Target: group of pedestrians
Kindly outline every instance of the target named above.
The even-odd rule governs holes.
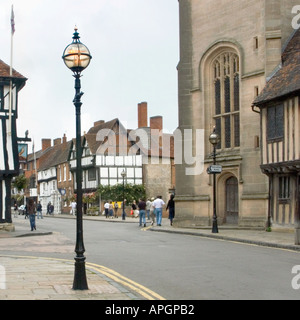
[[[163,201],[161,196],[157,196],[156,199],[152,198],[145,201],[145,199],[140,199],[140,200],[137,206],[139,210],[139,226],[143,226],[146,227],[146,214],[149,221],[151,218],[151,225],[154,225],[156,219],[157,226],[161,226],[162,220],[162,215],[163,209],[165,205],[165,202]],[[171,195],[166,207],[166,210],[169,210],[169,216],[171,226],[173,224],[173,220],[175,216],[175,209],[174,194],[171,194]]]
[[[104,209],[106,218],[118,218],[118,210],[119,206],[117,202],[116,201],[113,205],[112,201],[106,201],[104,205]]]
[[[25,219],[29,218],[30,223],[31,231],[36,230],[36,216],[38,220],[39,219],[43,219],[42,210],[42,205],[40,201],[38,201],[37,205],[36,203],[32,198],[29,198],[26,204],[21,206],[19,209],[17,203],[14,204],[14,212],[15,218],[17,215],[18,210],[20,215],[21,210],[25,216]],[[47,213],[45,214],[52,214],[54,210],[54,206],[53,206],[50,201],[47,206]]]
[[[151,225],[154,225],[155,221],[157,224],[157,226],[161,226],[162,220],[162,215],[163,209],[166,205],[161,196],[157,196],[156,198],[152,197],[147,199],[147,201],[142,197],[137,203],[135,200],[132,202],[130,215],[133,217],[139,217],[139,226],[143,226],[146,227],[146,218],[151,221]],[[105,201],[103,214],[107,219],[111,218],[118,218],[118,210],[119,206],[117,202],[113,203],[112,201]],[[173,224],[173,220],[175,216],[175,211],[174,194],[171,194],[170,198],[165,209],[169,211],[170,226]],[[122,216],[123,220],[125,219],[124,214],[123,205],[121,206],[122,212]],[[126,203],[126,200],[123,201]]]

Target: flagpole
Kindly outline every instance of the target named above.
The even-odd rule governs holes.
[[[15,30],[14,13],[13,9],[13,5],[12,4],[11,15],[11,46],[10,65],[10,79],[9,98],[9,121],[8,134],[11,135],[12,128],[12,74],[13,54],[13,35]]]

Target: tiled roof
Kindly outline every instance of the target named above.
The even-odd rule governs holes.
[[[127,152],[132,151],[130,152],[137,153],[139,148],[141,154],[148,156],[166,157],[165,156],[173,158],[174,156],[174,139],[171,138],[172,135],[167,134],[163,134],[163,139],[171,139],[170,144],[170,150],[165,150],[167,154],[164,154],[162,148],[157,145],[158,139],[154,139],[152,135],[150,135],[151,141],[150,143],[152,147],[151,149],[147,149],[141,146],[141,144],[137,144],[139,137],[136,136],[135,130],[125,129],[118,119],[114,119],[107,122],[102,123],[91,128],[85,136],[88,145],[92,153],[95,154],[103,142],[104,141],[97,141],[97,134],[100,130],[107,129],[114,131],[116,134],[116,145],[114,150],[115,150],[117,154],[120,152],[118,140],[119,133],[122,134],[122,133],[126,134],[127,148]]]
[[[47,148],[46,150],[42,151],[44,150],[40,150],[34,153],[28,154],[27,161],[27,162],[34,161],[34,159],[38,160],[46,151],[47,153]]]
[[[104,130],[106,129],[118,132],[120,123],[118,119],[117,118],[106,122],[102,123],[93,127],[91,127],[85,136],[86,139],[89,147],[92,153],[95,154],[99,147],[103,142],[101,141],[97,141],[97,135],[100,130]]]
[[[58,165],[67,162],[69,154],[72,141],[67,141],[69,142],[59,144],[47,149],[44,153],[40,158],[40,164],[38,170],[39,171],[41,171]]]
[[[6,77],[4,78],[10,77],[10,66],[5,63],[1,60],[0,61],[0,77]],[[27,80],[26,78],[14,69],[12,69],[12,74],[13,78],[16,78],[20,79]]]
[[[300,90],[300,27],[298,30],[294,31],[282,54],[282,64],[278,71],[273,75],[257,98],[255,100],[253,104],[257,106],[279,98],[282,98],[288,95],[294,94]]]

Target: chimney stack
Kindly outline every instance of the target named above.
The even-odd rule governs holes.
[[[163,117],[161,116],[154,116],[150,118],[150,128],[153,129],[159,129],[157,130],[162,131],[163,127]]]
[[[56,146],[61,144],[61,138],[57,138],[53,140],[53,145]]]
[[[162,145],[162,137],[163,121],[163,117],[161,116],[154,116],[150,118],[150,121],[151,135],[155,141],[157,138],[160,148]]]
[[[67,142],[67,138],[65,133],[62,139],[62,142],[65,143]]]
[[[147,102],[142,102],[138,104],[138,128],[148,127],[148,122],[147,117],[148,119],[147,110]]]
[[[51,139],[42,139],[42,151],[44,151],[49,148],[51,147]]]
[[[94,127],[95,127],[99,125],[103,124],[106,122],[104,120],[101,120],[94,122]]]

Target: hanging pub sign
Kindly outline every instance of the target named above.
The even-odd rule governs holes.
[[[28,150],[28,145],[23,143],[18,143],[18,150],[19,162],[21,163],[25,163],[27,162]]]

